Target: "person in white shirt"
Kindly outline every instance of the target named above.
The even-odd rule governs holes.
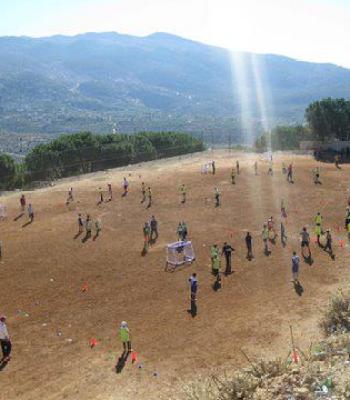
[[[33,208],[31,204],[29,204],[28,209],[28,215],[31,223],[32,221],[33,223],[34,217],[34,212]]]
[[[10,339],[5,321],[6,321],[6,316],[2,315],[1,317],[0,315],[0,342],[3,355],[1,362],[5,362],[9,361],[10,357],[11,349],[12,347]]]

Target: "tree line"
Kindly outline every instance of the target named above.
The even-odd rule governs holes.
[[[266,151],[267,149],[278,150],[290,150],[299,149],[299,145],[301,141],[312,140],[324,142],[334,140],[350,140],[350,101],[342,98],[338,99],[326,98],[312,103],[305,109],[305,116],[306,124],[290,125],[281,125],[276,127],[269,132],[266,132],[255,141],[255,148],[259,151]]]
[[[61,178],[113,168],[141,162],[180,155],[204,150],[205,146],[202,141],[186,133],[170,132],[143,132],[131,135],[123,134],[113,134],[99,135],[88,132],[75,133],[77,134],[62,135],[51,142],[34,147],[25,157],[22,163],[17,163],[7,154],[0,155],[0,190],[7,190],[15,188],[21,188],[35,181],[49,181]]]

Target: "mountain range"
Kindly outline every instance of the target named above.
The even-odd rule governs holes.
[[[283,56],[232,52],[165,33],[156,33],[143,38],[115,33],[87,33],[72,37],[58,36],[43,38],[15,37],[0,37],[0,133],[50,135],[86,130],[97,132],[132,132],[142,130],[181,130],[201,135],[214,141],[221,141],[228,137],[235,142],[239,142],[249,129],[254,134],[273,124],[303,122],[305,109],[310,102],[326,97],[350,97],[350,70],[330,64],[322,64],[299,61]]]

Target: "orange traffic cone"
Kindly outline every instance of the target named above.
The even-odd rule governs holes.
[[[136,351],[132,351],[131,356],[131,361],[133,365],[136,361],[137,363],[137,353]]]
[[[90,341],[90,347],[92,348],[96,346],[97,344],[98,343],[96,338],[91,338]]]
[[[81,291],[84,292],[86,292],[88,289],[88,284],[89,283],[85,282],[82,287]]]

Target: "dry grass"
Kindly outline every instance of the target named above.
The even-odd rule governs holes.
[[[350,292],[349,290],[345,292],[341,291],[340,290],[339,294],[333,297],[329,308],[321,322],[320,325],[322,329],[326,335],[330,335],[336,333],[345,333],[350,332]]]
[[[186,400],[280,400],[284,399],[303,400],[311,400],[326,396],[337,396],[332,398],[345,400],[350,398],[350,380],[349,376],[350,346],[350,291],[341,292],[332,298],[329,309],[325,313],[320,325],[327,335],[326,339],[310,347],[307,355],[303,354],[302,362],[298,364],[285,362],[281,360],[267,361],[261,360],[257,362],[251,363],[249,367],[239,371],[229,378],[221,378],[214,376],[200,381],[185,388]]]

